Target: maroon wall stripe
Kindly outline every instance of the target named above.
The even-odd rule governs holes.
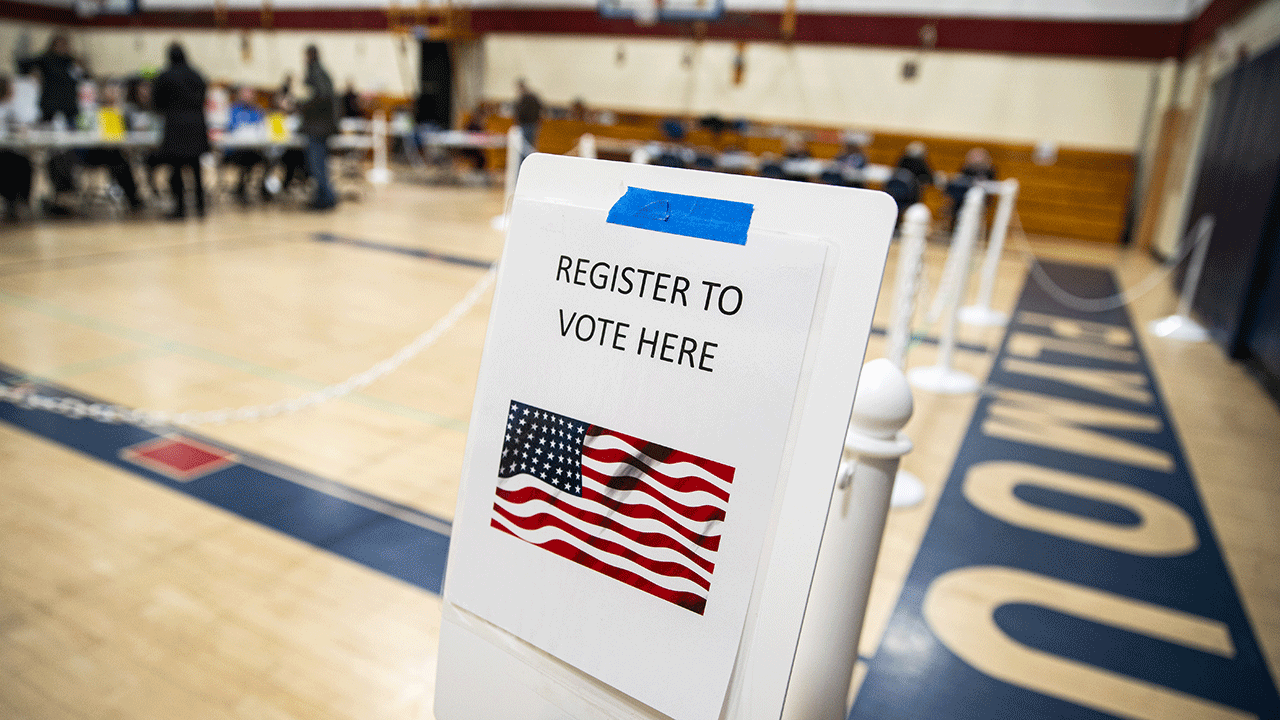
[[[0,0],[0,17],[34,22],[38,22],[62,25],[72,25],[79,24],[80,18],[69,8],[55,7],[41,4],[18,2],[14,0]]]
[[[1187,23],[1188,27],[1184,52],[1184,57],[1206,42],[1211,41],[1218,28],[1230,22],[1259,4],[1262,0],[1213,0],[1200,14],[1197,18]]]
[[[797,18],[794,42],[910,48],[919,47],[919,29],[927,23],[936,26],[938,49],[1043,55],[1141,59],[1180,58],[1208,40],[1218,28],[1258,4],[1259,0],[1213,0],[1195,20],[1181,23],[1141,23],[1039,20],[1030,19],[820,14],[801,13]],[[196,28],[387,31],[393,23],[386,8],[278,9],[268,14],[255,10],[231,10],[220,16],[211,11],[149,11],[133,16],[104,16],[82,19],[69,9],[5,0],[0,0],[0,17],[74,26],[130,28]],[[666,22],[646,27],[625,19],[607,19],[590,9],[481,9],[470,12],[471,27],[478,36],[486,33],[569,34],[596,36],[664,37],[702,37],[725,40],[780,42],[781,13],[728,13],[717,21],[700,24],[689,22]],[[411,10],[395,17],[398,24],[417,22]]]

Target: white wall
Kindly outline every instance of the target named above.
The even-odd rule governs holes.
[[[419,50],[416,40],[382,32],[240,31],[97,29],[83,33],[87,57],[98,74],[125,75],[150,67],[163,67],[166,46],[175,39],[184,42],[189,60],[210,80],[252,84],[261,87],[277,86],[288,72],[300,79],[303,68],[303,48],[314,42],[320,50],[322,60],[339,89],[345,87],[348,78],[354,79],[359,90],[411,96],[416,91],[419,73]],[[248,56],[243,51],[243,42],[248,39]]]
[[[919,55],[904,50],[822,45],[749,43],[745,55],[746,74],[740,87],[732,84],[733,42],[525,35],[490,35],[485,37],[485,96],[492,98],[510,98],[516,78],[525,77],[546,101],[565,104],[580,96],[587,105],[700,115],[714,112],[726,116],[1020,142],[1051,140],[1066,146],[1135,151],[1144,117],[1154,62],[1054,58],[971,52],[932,52],[923,57],[915,80],[901,80],[901,63]],[[688,68],[681,62],[687,54],[691,59]],[[626,59],[617,63],[619,48]]]

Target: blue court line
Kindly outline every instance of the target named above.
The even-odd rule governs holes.
[[[1038,671],[1048,684],[1040,689],[1019,685],[1009,667],[1026,661],[1009,648],[1024,648],[1042,658],[1155,687],[1271,719],[1280,718],[1280,699],[1208,517],[1154,376],[1126,308],[1099,314],[1077,313],[1059,306],[1034,282],[1026,283],[948,479],[850,715],[852,719],[985,720],[992,718],[1043,718],[1091,720],[1113,717],[1076,680],[1055,680],[1053,670]],[[1134,362],[1106,360],[1048,350],[1033,361],[1074,371],[1140,373],[1151,394],[1147,402],[1071,383],[1068,374],[1023,374],[1007,364],[1009,338],[1018,334],[1053,337],[1053,331],[1022,315],[1026,312],[1118,326],[1132,331]],[[1076,615],[1055,605],[1056,587],[1132,603],[1138,616],[1153,606],[1200,618],[1201,624],[1225,630],[1230,652],[1205,651],[1193,641],[1143,632]],[[1194,531],[1195,544],[1161,553],[1127,551],[1106,541],[1106,531],[1133,527],[1134,514],[1125,506],[1102,502],[1085,488],[1103,486],[1123,493],[1116,497],[1154,497]],[[1058,281],[1084,297],[1108,296],[1119,289],[1108,269],[1045,263]],[[996,586],[994,604],[987,612],[955,598],[956,588],[994,571],[1040,591],[1023,593]],[[952,614],[951,620],[983,633],[1002,634],[1002,642],[942,640],[925,610],[927,602]],[[1000,493],[971,484],[971,478],[992,479],[1003,468],[1016,468],[1021,478],[1009,493],[1019,502],[981,509],[972,500]],[[1036,512],[1051,512],[1098,529],[1097,534],[1057,535],[1054,526],[1027,521]],[[1149,432],[1098,426],[1107,411],[1158,419]],[[1078,495],[1052,485],[1053,472],[1084,476]],[[1099,446],[1126,442],[1127,452],[1110,456]],[[1073,433],[1090,433],[1069,446],[1053,444]],[[1131,708],[1127,716],[1141,716],[1146,707]],[[1169,462],[1139,461],[1154,455]],[[990,675],[978,667],[1000,668]]]
[[[437,594],[441,591],[449,543],[450,523],[420,511],[229,446],[183,429],[166,428],[146,429],[124,424],[108,425],[85,419],[74,419],[0,401],[0,419],[20,429],[189,496],[197,498],[242,517]],[[122,449],[173,433],[236,454],[239,461],[190,482],[181,482],[121,458]],[[92,403],[96,400],[45,382],[33,382],[15,369],[0,365],[0,382],[28,382],[39,395],[78,398]]]
[[[317,232],[313,237],[315,241],[371,249],[425,259],[435,260],[453,264],[484,269],[490,268],[495,261],[485,260],[443,253],[425,249],[395,245],[360,239],[347,237],[325,232]]]
[[[988,353],[991,349],[986,346],[956,341],[955,347],[962,350],[982,354]],[[936,345],[940,342],[939,338],[921,335],[913,335],[911,341],[925,344]],[[887,329],[878,327],[874,327],[870,330],[872,334],[883,336],[887,335]]]

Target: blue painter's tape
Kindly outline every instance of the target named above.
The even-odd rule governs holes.
[[[628,186],[627,191],[612,207],[606,219],[610,223],[745,246],[754,206],[748,203],[662,192]]]

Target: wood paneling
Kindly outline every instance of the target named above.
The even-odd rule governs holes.
[[[951,174],[959,170],[969,149],[982,146],[991,154],[999,178],[1017,178],[1021,185],[1018,208],[1022,225],[1028,233],[1118,244],[1124,236],[1134,174],[1134,157],[1129,153],[1059,147],[1057,159],[1051,166],[1033,162],[1033,145],[879,132],[866,149],[870,162],[894,166],[907,143],[917,139],[927,143],[931,167]],[[544,120],[538,143],[541,152],[566,153],[574,147],[584,132],[602,138],[642,141],[664,141],[661,125],[666,116],[634,112],[617,112],[618,123],[608,124],[556,119]],[[704,147],[722,150],[733,146],[755,154],[783,152],[782,126],[756,123],[749,135],[728,131],[715,135],[702,128],[691,129],[683,142],[690,147]],[[790,125],[810,137],[809,148],[814,157],[833,158],[841,147],[839,130],[831,127]],[[937,218],[948,212],[949,199],[941,190],[928,190],[924,198]],[[492,115],[486,128],[503,133],[512,121]],[[500,165],[504,159],[492,157]]]

